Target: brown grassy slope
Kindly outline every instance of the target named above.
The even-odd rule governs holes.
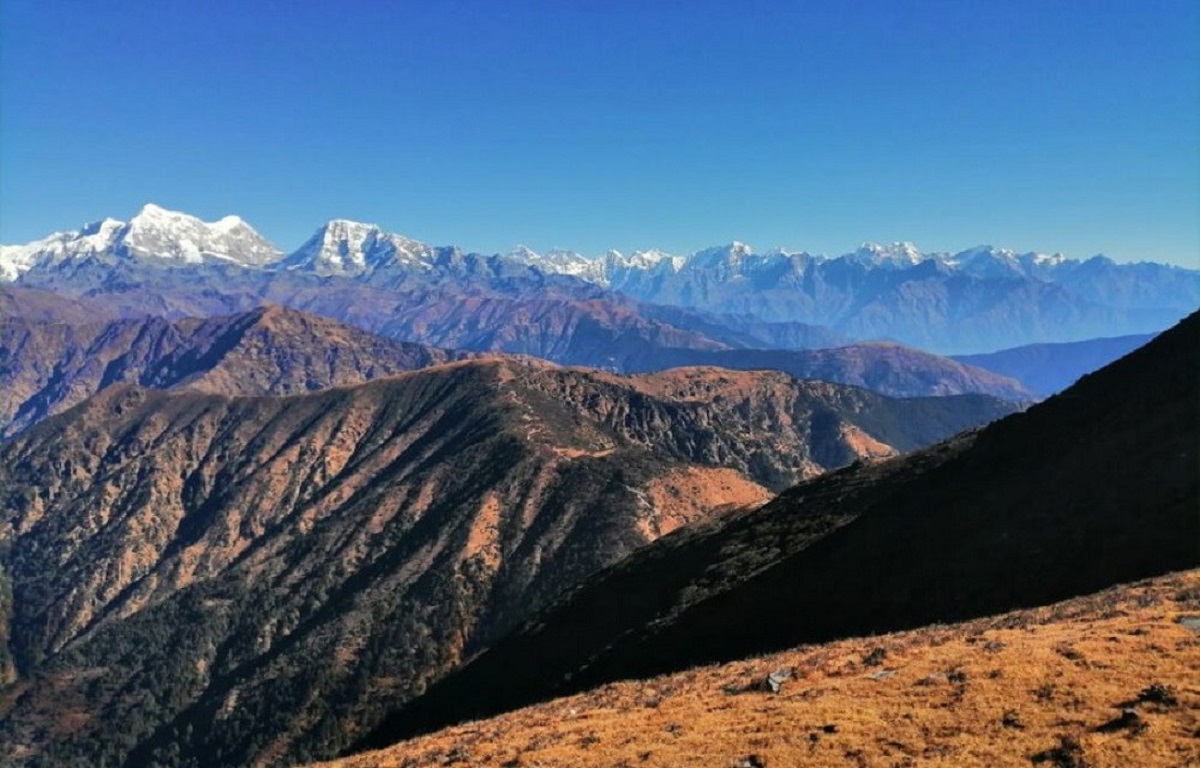
[[[490,719],[461,725],[388,748],[326,764],[331,768],[414,768],[418,766],[664,767],[805,766],[1028,766],[1200,766],[1200,631],[1179,624],[1180,617],[1200,618],[1200,571],[1191,570],[1048,606],[959,624],[835,642],[639,681],[613,684]],[[779,668],[793,673],[777,694],[753,687]],[[1177,703],[1136,700],[1155,683],[1166,687]],[[1128,725],[1118,723],[1124,706],[1137,712]]]

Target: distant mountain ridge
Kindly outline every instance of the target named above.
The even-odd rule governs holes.
[[[889,396],[906,397],[976,393],[991,395],[1014,403],[1033,402],[1039,396],[1025,387],[1018,379],[950,359],[897,344],[878,342],[810,350],[764,349],[699,350],[663,349],[653,359],[653,368],[692,365],[709,365],[738,370],[777,370],[802,379],[819,379],[863,387]]]
[[[1067,388],[1082,376],[1096,370],[1147,343],[1153,338],[1152,334],[1136,335],[1052,344],[1029,345],[985,354],[954,356],[959,362],[1019,380],[1039,395],[1047,397]]]
[[[11,435],[108,387],[127,381],[154,388],[188,388],[224,395],[287,394],[362,382],[403,371],[483,354],[391,340],[321,316],[272,305],[216,317],[169,320],[155,316],[122,318],[119,311],[107,318],[108,305],[92,299],[74,300],[31,289],[0,286],[0,381],[0,438]],[[646,345],[637,346],[627,334],[615,337],[625,353],[620,367],[641,373],[691,365],[781,370],[798,378],[813,378],[864,387],[883,394],[904,397],[973,393],[991,395],[1017,404],[1035,398],[1015,382],[929,354],[892,345],[868,345],[819,353],[823,366],[804,365],[805,353],[785,350],[746,351],[744,355],[723,358],[714,351],[679,349],[673,344],[687,336],[667,331],[656,338],[653,325],[642,325]],[[605,329],[572,319],[573,305],[565,300],[529,304],[529,321],[567,328],[561,338],[523,337],[536,331],[499,323],[496,329],[478,329],[489,336],[460,337],[451,335],[479,313],[456,314],[456,305],[448,300],[441,306],[446,324],[440,338],[531,353],[551,351],[564,360],[595,365],[594,343],[605,349]],[[615,314],[612,325],[639,322],[636,316]],[[593,318],[602,316],[605,306],[590,305]],[[424,314],[426,334],[439,327]],[[477,309],[491,312],[493,305],[478,299]]]
[[[69,323],[59,320],[29,320],[17,313],[0,318],[0,437],[9,436],[104,389],[124,382],[161,389],[185,387],[198,391],[228,395],[284,395],[341,385],[361,383],[379,377],[470,357],[474,355],[389,340],[327,319],[277,307],[265,307],[235,315],[171,321],[156,317]]]
[[[759,255],[742,242],[704,250],[682,257],[651,250],[625,256],[613,250],[593,260],[569,251],[553,251],[543,256],[524,248],[502,255],[469,254],[452,247],[433,247],[368,225],[341,219],[328,222],[294,253],[285,256],[236,216],[209,223],[148,204],[129,224],[110,220],[22,246],[0,247],[0,279],[61,290],[118,292],[140,282],[141,275],[110,273],[115,266],[171,270],[177,283],[186,274],[220,271],[219,293],[257,295],[294,289],[299,275],[318,279],[319,284],[342,280],[390,291],[433,285],[483,288],[529,299],[538,284],[572,296],[615,301],[615,293],[643,303],[691,308],[718,315],[743,315],[767,322],[817,324],[853,339],[894,340],[936,352],[971,353],[1033,343],[1073,341],[1096,337],[1159,331],[1200,305],[1200,271],[1152,263],[1117,264],[1101,256],[1078,262],[1058,254],[1018,253],[985,245],[957,253],[924,254],[911,244],[865,245],[856,252],[833,258],[778,250]],[[175,283],[171,290],[185,294],[196,288]]]

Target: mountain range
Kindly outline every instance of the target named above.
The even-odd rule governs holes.
[[[986,354],[955,356],[955,360],[969,366],[977,367],[1018,380],[1031,391],[1042,397],[1054,394],[1068,387],[1084,375],[1096,370],[1147,343],[1153,338],[1152,334],[1136,335],[1095,339],[1069,343],[1028,345]]]
[[[55,413],[61,412],[103,389],[126,382],[157,389],[183,388],[223,395],[284,395],[364,382],[375,378],[474,356],[385,338],[320,317],[273,306],[228,316],[170,321],[157,317],[67,322],[31,319],[39,314],[22,306],[0,320],[0,437],[13,434]]]
[[[0,444],[0,531],[6,637],[0,654],[9,684],[0,691],[0,745],[25,764],[224,765],[291,762],[334,754],[375,726],[387,709],[410,699],[457,664],[488,646],[566,587],[682,525],[766,502],[774,493],[830,468],[895,455],[1011,412],[1011,405],[982,394],[897,400],[854,387],[794,379],[782,373],[693,368],[629,377],[510,357],[446,363],[361,384],[284,397],[219,394],[118,383]],[[212,369],[167,365],[166,376],[203,385],[267,387],[273,380],[241,376],[254,339],[289,315],[269,312],[263,317],[156,327],[166,340],[188,330],[206,340],[232,336],[237,342]]]
[[[0,317],[0,437],[18,432],[106,388],[126,381],[157,389],[184,388],[226,395],[282,395],[362,382],[387,375],[478,355],[388,339],[320,316],[272,305],[216,317],[169,320],[155,316],[122,318],[118,312],[105,320],[106,306],[94,299],[70,300],[37,290],[0,287],[0,301],[7,309]],[[1037,398],[1014,380],[913,349],[878,343],[815,351],[772,350],[712,351],[663,348],[650,360],[629,364],[635,370],[655,371],[671,367],[702,366],[783,371],[793,376],[855,385],[900,398],[956,394],[986,394],[1017,404]]]
[[[655,251],[587,257],[567,250],[481,254],[424,243],[344,218],[332,220],[287,254],[234,215],[211,223],[149,204],[128,222],[109,219],[22,246],[0,246],[0,763],[21,765],[212,766],[293,764],[395,740],[621,679],[638,680],[792,647],[960,620],[1040,604],[1200,564],[1197,473],[1200,270],[995,249],[926,254],[909,244],[870,246],[834,258],[730,244],[682,256]],[[402,756],[431,755],[442,764],[470,764],[476,753],[455,749]],[[833,757],[861,762],[867,752],[847,746]],[[736,764],[761,768],[762,758],[749,753]]]
[[[847,339],[897,341],[940,353],[980,353],[1023,344],[1074,341],[1115,334],[1156,333],[1200,305],[1200,271],[1152,263],[1117,264],[1099,255],[1085,261],[985,247],[955,253],[923,254],[910,244],[871,246],[834,258],[781,251],[757,254],[740,242],[679,257],[655,251],[587,257],[560,250],[542,256],[527,249],[492,255],[466,253],[455,247],[434,247],[361,223],[332,219],[293,253],[284,255],[236,216],[210,223],[149,204],[127,223],[110,219],[24,245],[0,247],[0,280],[75,296],[101,295],[126,311],[204,315],[234,312],[267,301],[315,312],[408,341],[533,354],[560,362],[624,368],[626,343],[706,349],[779,345],[762,326],[816,326]],[[746,323],[761,327],[757,338],[746,339]],[[676,308],[671,321],[660,319],[663,306]]]

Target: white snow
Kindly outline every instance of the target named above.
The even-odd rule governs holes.
[[[126,259],[161,265],[217,263],[307,271],[323,275],[368,276],[382,270],[434,271],[446,260],[427,244],[382,230],[379,226],[347,219],[331,219],[297,250],[286,257],[237,215],[226,215],[213,223],[148,202],[128,223],[109,218],[86,225],[78,231],[57,233],[24,245],[0,246],[0,281],[12,281],[37,266],[91,257]],[[810,265],[830,261],[826,256],[776,249],[757,255],[749,245],[738,241],[680,256],[656,249],[638,250],[626,255],[614,249],[595,257],[558,247],[542,254],[520,244],[501,258],[552,274],[559,274],[618,289],[653,284],[679,272],[701,275],[706,283],[742,280],[766,270],[786,269],[798,275]],[[1072,262],[1060,253],[1021,253],[985,245],[954,253],[922,253],[913,243],[900,241],[887,244],[865,243],[855,251],[840,257],[866,267],[901,270],[932,260],[946,269],[978,277],[1022,276],[1049,280],[1060,266]]]
[[[384,232],[378,225],[334,218],[328,222],[298,249],[281,263],[283,269],[308,271],[323,275],[364,276],[380,269],[400,267],[432,270],[433,249],[423,243],[396,234]]]
[[[88,224],[77,231],[56,233],[44,239],[19,246],[2,246],[0,253],[0,280],[10,281],[39,264],[48,264],[97,256],[190,264],[217,261],[245,266],[259,266],[278,259],[281,255],[277,249],[238,217],[228,216],[215,223],[207,223],[189,215],[165,209],[149,202],[127,223],[109,218]]]

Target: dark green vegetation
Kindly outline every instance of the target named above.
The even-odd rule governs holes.
[[[1200,315],[1194,314],[1147,345],[1028,411],[909,456],[846,468],[801,484],[759,510],[668,536],[595,577],[391,718],[365,745],[374,746],[616,679],[645,676],[805,643],[955,620],[1050,602],[1200,563],[1200,502],[1197,436],[1200,432]]]
[[[118,384],[0,444],[0,563],[13,595],[5,645],[17,677],[0,691],[0,760],[31,765],[231,765],[288,763],[335,754],[466,658],[486,648],[561,591],[667,531],[727,507],[760,503],[775,491],[831,467],[892,449],[907,450],[1011,411],[1009,405],[983,395],[898,401],[852,387],[795,380],[782,374],[693,369],[632,378],[507,359],[451,363],[361,385],[290,397],[237,397]]]

